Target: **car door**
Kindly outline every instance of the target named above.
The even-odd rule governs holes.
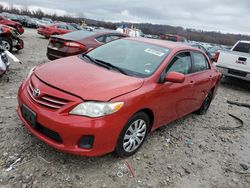
[[[176,54],[167,67],[163,74],[163,78],[170,72],[177,72],[185,74],[185,81],[182,83],[178,83],[166,82],[157,86],[156,90],[156,94],[155,99],[158,106],[158,111],[159,117],[158,124],[161,125],[168,123],[193,111],[194,104],[193,89],[193,81],[190,75],[192,68],[191,57],[190,52],[181,52]]]
[[[203,53],[197,51],[193,51],[191,54],[192,58],[192,72],[191,76],[194,81],[193,86],[194,84],[194,86],[195,106],[197,110],[200,107],[205,98],[209,92],[212,86],[212,81],[213,83],[212,76],[213,74],[207,58],[205,57]]]

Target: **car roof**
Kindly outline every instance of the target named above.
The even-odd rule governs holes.
[[[178,48],[195,49],[195,50],[197,49],[183,43],[178,42],[166,41],[167,40],[152,39],[140,37],[134,38],[130,37],[132,38],[127,38],[125,39],[131,40],[138,41],[151,44],[163,47],[170,49]]]
[[[114,30],[95,30],[92,32],[96,32],[94,33],[99,35],[110,34],[117,34],[127,36],[129,35],[119,32],[118,32]]]
[[[242,40],[241,40],[238,42],[244,43],[248,43],[249,45],[250,41]]]

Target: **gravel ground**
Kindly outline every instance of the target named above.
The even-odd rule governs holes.
[[[95,158],[87,158],[61,153],[48,146],[29,133],[18,118],[16,113],[17,103],[16,95],[19,86],[33,66],[50,61],[46,58],[46,46],[49,41],[36,34],[36,30],[27,29],[22,37],[25,42],[25,49],[15,54],[23,63],[22,65],[12,63],[9,73],[0,79],[0,187],[69,187],[186,187],[245,187],[250,188],[250,160],[250,109],[227,104],[227,100],[242,102],[250,104],[250,83],[232,79],[223,79],[216,96],[207,114],[203,116],[191,114],[164,127],[150,134],[143,146],[135,155],[126,159],[117,158],[110,154]],[[225,131],[222,127],[236,127],[240,125],[239,121],[228,115],[230,113],[245,121],[243,127]],[[9,166],[20,157],[14,169],[6,171]],[[135,178],[127,166],[128,162],[135,173]]]

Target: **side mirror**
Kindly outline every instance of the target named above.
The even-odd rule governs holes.
[[[167,81],[175,83],[183,83],[185,80],[185,75],[181,73],[175,72],[170,72],[166,75],[165,80],[166,81]]]

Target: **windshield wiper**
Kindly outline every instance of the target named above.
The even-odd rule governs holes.
[[[114,69],[125,75],[128,75],[124,70],[110,63],[97,59],[94,58],[89,56],[90,55],[84,54],[82,54],[82,57],[86,57],[87,58],[92,62],[98,65],[106,68],[110,70],[110,69]]]
[[[116,70],[125,75],[128,75],[127,72],[126,73],[123,69],[112,64],[104,61],[103,60],[95,59],[96,61],[104,65]]]
[[[82,57],[85,57],[91,61],[91,62],[103,67],[109,69],[110,71],[110,67],[106,65],[99,62],[95,59],[86,54],[82,54]]]

